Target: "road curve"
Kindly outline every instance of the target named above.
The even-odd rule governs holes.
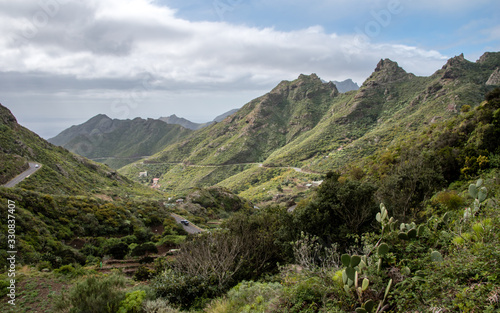
[[[181,224],[186,232],[193,234],[201,233],[204,230],[195,225],[190,222],[189,221],[189,225],[187,225]],[[176,221],[176,222],[180,224],[181,222],[181,220],[185,220],[185,218],[173,213],[171,213],[171,215]]]
[[[9,187],[13,187],[38,170],[42,167],[42,165],[38,163],[33,162],[29,162],[29,168],[2,186]]]

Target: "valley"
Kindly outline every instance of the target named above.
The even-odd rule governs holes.
[[[334,82],[326,82],[315,74],[302,74],[292,81],[282,81],[269,92],[201,127],[174,115],[165,120],[149,119],[117,120],[101,114],[80,125],[73,126],[47,141],[19,124],[9,109],[0,104],[0,208],[3,216],[15,216],[15,223],[2,223],[0,268],[7,269],[9,252],[16,248],[16,280],[20,313],[33,310],[36,294],[51,303],[43,306],[46,312],[85,312],[90,302],[115,312],[403,312],[426,311],[495,312],[500,309],[500,270],[498,246],[500,175],[500,52],[486,52],[474,63],[459,55],[451,59],[427,78],[408,73],[392,60],[382,59],[358,90],[350,80],[341,92]],[[9,273],[5,269],[0,275],[2,305],[8,302]],[[5,249],[10,228],[15,234],[13,246]]]

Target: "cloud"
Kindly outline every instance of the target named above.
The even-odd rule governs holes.
[[[136,116],[151,117],[175,113],[189,118],[186,112],[190,111],[199,121],[212,119],[215,113],[220,114],[268,91],[283,79],[292,80],[300,74],[316,73],[325,80],[342,80],[350,78],[361,84],[371,73],[380,59],[391,58],[408,71],[420,75],[430,75],[444,64],[447,57],[434,50],[394,43],[385,43],[365,30],[366,22],[378,22],[366,12],[358,31],[353,28],[348,31],[337,31],[313,24],[295,29],[283,29],[276,27],[257,27],[217,19],[192,21],[181,17],[178,11],[150,0],[36,0],[16,1],[0,0],[0,50],[0,90],[4,99],[22,109],[12,110],[24,116],[26,121],[34,121],[45,114],[64,115],[74,119],[76,115],[89,117],[98,113],[106,113],[111,116],[118,111],[131,118]],[[317,3],[326,11],[335,9],[335,4],[342,5],[342,10],[335,11],[338,18],[353,8],[345,2],[323,1]],[[249,4],[243,0],[240,5],[242,10]],[[107,103],[106,112],[98,111]],[[264,8],[266,2],[254,2]],[[31,103],[33,110],[25,110]],[[297,11],[303,4],[294,7]]]
[[[383,45],[360,42],[356,34],[340,36],[334,33],[327,33],[322,27],[316,26],[294,31],[279,31],[272,28],[256,28],[232,25],[224,22],[192,22],[176,17],[174,10],[164,7],[158,7],[154,2],[143,0],[131,0],[125,1],[110,0],[106,1],[75,2],[61,3],[57,9],[53,8],[47,22],[37,21],[37,14],[42,16],[45,11],[33,1],[31,6],[16,3],[4,8],[4,15],[9,11],[8,20],[2,23],[3,33],[10,33],[9,40],[3,40],[0,64],[4,71],[29,72],[36,71],[60,75],[73,75],[79,78],[113,78],[120,79],[133,77],[144,71],[154,71],[166,82],[173,80],[195,84],[213,82],[226,83],[246,77],[273,80],[279,75],[289,78],[303,72],[323,72],[330,80],[350,77],[360,80],[369,75],[370,69],[359,65],[370,63],[372,68],[381,57],[391,57],[404,64],[408,57],[419,59],[430,66],[442,62],[443,57],[436,53],[398,45]],[[421,74],[427,74],[433,69],[424,67]],[[409,70],[421,70],[421,66]]]

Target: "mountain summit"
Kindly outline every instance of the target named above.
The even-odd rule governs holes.
[[[290,142],[305,131],[312,129],[327,111],[331,102],[339,93],[332,81],[324,84],[316,74],[310,75],[300,75],[295,81],[282,81],[270,92],[248,103],[235,113],[220,122],[203,129],[188,137],[183,141],[173,145],[149,160],[151,162],[159,161],[164,162],[189,162],[199,164],[231,164],[263,161],[272,152]]]

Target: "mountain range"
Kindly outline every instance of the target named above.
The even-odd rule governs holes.
[[[22,172],[30,161],[43,165],[15,187],[0,187],[0,207],[10,217],[5,230],[14,225],[15,234],[16,264],[33,266],[26,276],[37,280],[43,270],[44,285],[59,286],[63,274],[68,279],[72,303],[63,295],[53,294],[58,307],[69,308],[82,298],[78,288],[109,275],[93,275],[118,266],[141,267],[168,263],[167,250],[178,246],[175,265],[185,264],[149,277],[154,295],[169,295],[169,301],[212,301],[208,307],[234,312],[236,307],[268,307],[278,303],[300,311],[304,304],[322,310],[352,311],[361,295],[371,298],[355,311],[363,311],[375,301],[392,311],[428,311],[438,306],[454,312],[459,309],[487,311],[497,308],[498,281],[498,205],[500,157],[500,53],[486,53],[476,62],[467,61],[462,55],[452,58],[431,76],[418,78],[387,58],[380,61],[359,90],[340,92],[334,82],[325,82],[315,74],[303,75],[292,81],[283,81],[270,91],[225,118],[195,131],[154,119],[114,120],[102,114],[61,134],[55,143],[86,146],[86,153],[140,154],[147,149],[158,149],[157,153],[116,170],[50,143],[18,124],[11,112],[0,104],[0,184]],[[359,242],[363,238],[359,251],[376,251],[378,260],[367,261],[362,293],[342,284],[342,271],[332,262],[314,263],[319,252],[339,256]],[[211,262],[214,258],[228,263],[237,262],[233,284],[216,294],[206,291],[221,285]],[[324,269],[293,274],[294,284],[281,284],[282,277],[290,274],[291,264]],[[210,231],[186,238],[186,229],[175,221],[186,217],[185,224],[201,226]],[[10,251],[0,248],[0,267],[8,269]],[[248,294],[260,289],[261,293],[242,302],[237,296]],[[325,271],[336,272],[325,286],[322,275]],[[31,298],[17,305],[32,312]],[[312,294],[308,299],[295,301],[297,292]],[[98,292],[113,299],[115,295],[106,287]],[[139,290],[135,287],[122,296],[127,300]],[[334,250],[323,249],[320,242],[333,243]],[[253,281],[260,277],[273,277],[271,283]],[[227,254],[229,243],[239,251]],[[194,275],[202,267],[206,278]],[[322,300],[339,296],[337,303]],[[138,268],[133,279],[139,279],[142,269]],[[444,289],[452,298],[439,297]],[[301,256],[293,252],[309,250]],[[85,297],[95,302],[94,294]],[[154,176],[155,188],[149,188]]]
[[[316,74],[300,75],[295,81],[283,81],[268,93],[247,103],[237,112],[220,122],[201,129],[170,145],[160,152],[139,162],[119,170],[130,178],[137,177],[138,173],[154,167],[157,175],[166,190],[179,191],[191,186],[208,186],[216,184],[236,190],[245,196],[260,194],[261,199],[271,197],[268,187],[272,180],[296,181],[316,179],[311,174],[322,173],[352,165],[363,158],[385,149],[408,133],[417,133],[428,125],[460,114],[464,106],[473,106],[481,101],[486,93],[498,83],[498,69],[500,65],[500,53],[485,53],[478,61],[470,62],[461,55],[449,59],[445,65],[431,76],[423,77],[408,73],[395,62],[388,59],[380,60],[373,72],[358,90],[340,93],[333,82],[324,82]],[[300,173],[292,168],[302,168]]]
[[[49,141],[90,158],[96,158],[116,168],[130,179],[139,180],[139,172],[148,172],[159,180],[164,191],[175,193],[187,191],[191,187],[222,186],[254,199],[268,199],[276,196],[277,181],[290,187],[293,192],[301,192],[294,187],[309,185],[329,171],[351,167],[364,158],[387,149],[408,134],[416,134],[429,125],[458,115],[480,102],[486,93],[500,83],[500,52],[484,53],[477,62],[470,62],[461,55],[449,59],[443,67],[428,77],[417,76],[407,72],[392,60],[382,59],[360,88],[344,92],[339,91],[338,82],[325,82],[315,74],[301,75],[293,81],[282,81],[268,93],[251,101],[236,111],[232,111],[194,131],[174,124],[190,122],[174,115],[161,120],[139,119],[119,121],[100,114],[87,122],[64,131]],[[190,128],[200,127],[193,123]],[[8,162],[16,163],[15,157]],[[142,179],[144,184],[151,181]],[[137,162],[120,167],[133,161]]]
[[[136,118],[132,120],[124,120],[112,119],[105,115],[100,114],[94,117],[82,124],[70,127],[59,134],[55,137],[48,140],[49,142],[63,147],[73,152],[83,156],[100,162],[105,163],[114,168],[118,168],[132,162],[160,151],[167,145],[184,137],[192,131],[176,124],[168,124],[162,121],[154,119],[146,119]]]
[[[139,118],[124,120],[112,119],[102,113],[79,125],[75,125],[63,131],[56,136],[47,140],[52,144],[64,147],[72,152],[108,165],[116,169],[133,162],[158,152],[170,144],[179,140],[194,130],[203,128],[220,121],[238,110],[234,109],[216,117],[213,121],[200,124],[191,122],[175,115],[158,119],[145,119]]]

